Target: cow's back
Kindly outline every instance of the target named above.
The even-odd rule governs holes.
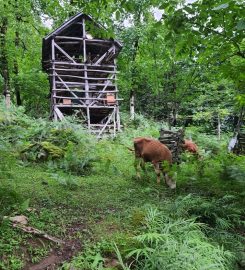
[[[170,151],[167,147],[157,140],[152,139],[144,143],[142,154],[142,156],[146,162],[147,161],[151,162],[153,161],[158,162],[166,160],[167,161],[170,163],[172,163],[172,155]]]

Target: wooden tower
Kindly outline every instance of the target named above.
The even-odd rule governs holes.
[[[98,137],[102,137],[106,132],[114,136],[120,128],[119,103],[117,84],[116,86],[117,75],[115,59],[123,46],[117,40],[101,38],[106,30],[89,16],[81,13],[78,13],[63,24],[58,28],[43,39],[42,58],[43,69],[48,73],[50,82],[51,100],[51,115],[54,120],[61,120],[67,115],[75,115],[82,118],[88,129]]]

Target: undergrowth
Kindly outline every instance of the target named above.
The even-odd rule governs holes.
[[[71,118],[69,118],[62,122],[54,122],[41,119],[33,119],[24,114],[23,108],[19,108],[11,107],[10,111],[5,111],[3,105],[0,108],[1,119],[0,124],[1,139],[5,144],[9,143],[13,146],[12,151],[16,151],[16,155],[24,162],[30,163],[41,162],[45,162],[49,168],[58,169],[74,174],[81,175],[87,173],[92,166],[93,161],[96,159],[95,151],[95,140],[91,135]]]
[[[182,155],[182,163],[171,168],[177,179],[177,188],[175,192],[169,190],[163,185],[157,187],[154,169],[148,164],[142,181],[136,181],[133,165],[134,156],[128,148],[132,148],[132,138],[140,136],[159,138],[159,130],[162,125],[137,114],[135,121],[130,121],[126,114],[122,114],[124,130],[114,139],[105,139],[98,141],[72,119],[61,122],[53,122],[43,119],[34,119],[27,117],[22,108],[11,108],[8,112],[1,103],[0,108],[0,223],[0,256],[2,269],[22,269],[27,261],[22,249],[28,242],[25,235],[13,229],[4,216],[23,214],[27,215],[32,226],[61,238],[81,239],[84,249],[69,262],[60,267],[64,269],[219,269],[241,269],[245,266],[244,235],[245,161],[244,156],[236,156],[226,152],[227,138],[226,134],[220,142],[214,136],[200,133],[193,127],[186,130],[187,138],[189,134],[198,145],[201,157],[197,159],[187,152]],[[40,247],[30,246],[25,253],[33,257],[34,264],[47,255],[50,249],[49,245],[45,244]],[[72,226],[79,226],[76,233],[73,237],[68,232]],[[35,209],[29,212],[28,208]]]

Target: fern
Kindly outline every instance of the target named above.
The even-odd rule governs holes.
[[[211,244],[205,235],[202,231],[203,225],[197,222],[193,219],[185,219],[181,218],[175,219],[166,216],[164,212],[162,212],[155,208],[149,208],[145,220],[144,232],[133,238],[142,246],[138,248],[134,248],[127,254],[126,258],[134,262],[134,267],[129,269],[151,270],[156,269],[194,269],[229,269],[229,264],[233,259],[233,255],[229,252],[224,250],[220,247]]]

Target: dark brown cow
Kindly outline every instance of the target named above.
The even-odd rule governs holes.
[[[176,183],[168,176],[166,168],[164,170],[162,164],[165,160],[170,166],[172,163],[172,155],[169,149],[163,144],[157,140],[149,138],[141,137],[139,137],[134,139],[135,161],[135,166],[137,174],[137,177],[140,178],[140,174],[139,171],[140,167],[144,168],[144,162],[150,162],[153,164],[155,171],[157,175],[157,183],[160,183],[161,173],[165,176],[165,181],[168,186],[172,189],[176,188]]]

